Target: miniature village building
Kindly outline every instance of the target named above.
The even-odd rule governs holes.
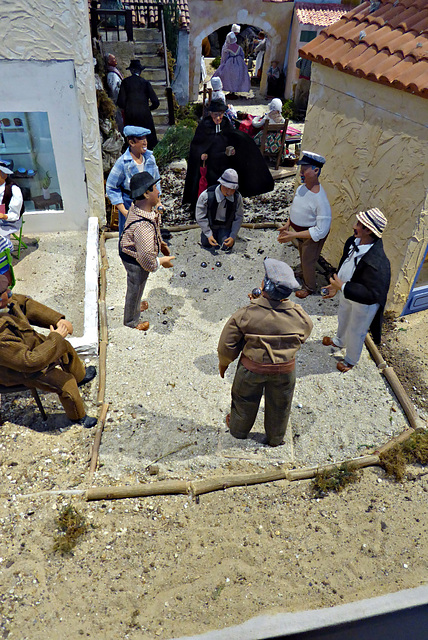
[[[428,13],[427,0],[380,0],[380,2],[366,2],[354,9],[300,50],[300,54],[312,62],[312,77],[307,116],[302,147],[318,151],[327,158],[322,177],[333,211],[332,229],[323,251],[324,257],[334,265],[338,263],[345,240],[350,234],[356,212],[372,207],[379,207],[389,220],[383,239],[386,252],[391,261],[392,277],[387,308],[397,314],[412,312],[428,308]]]
[[[0,105],[0,160],[7,163],[14,171],[13,178],[22,190],[25,203],[25,233],[79,229],[87,229],[89,216],[104,217],[104,191],[93,61],[89,25],[87,0],[46,0],[42,3],[29,3],[22,0],[16,0],[12,3],[1,3],[0,10],[3,37],[0,43],[0,74],[2,87]]]

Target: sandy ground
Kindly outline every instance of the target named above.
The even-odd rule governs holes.
[[[2,637],[21,639],[129,638],[166,639],[236,624],[259,614],[330,606],[424,584],[427,578],[428,477],[422,467],[410,467],[405,483],[395,484],[378,467],[363,470],[359,484],[320,500],[312,497],[309,481],[290,483],[284,481],[208,494],[195,501],[183,495],[86,503],[80,495],[36,494],[65,489],[79,492],[87,488],[90,450],[95,432],[68,423],[54,394],[42,396],[50,419],[44,424],[30,397],[22,395],[2,397],[0,436],[0,603]],[[100,467],[93,483],[99,486],[184,478],[194,479],[295,466],[364,453],[404,427],[404,419],[392,396],[367,354],[353,371],[343,376],[335,371],[335,355],[318,343],[322,334],[335,326],[335,306],[315,297],[303,301],[315,324],[314,334],[299,353],[297,386],[288,445],[272,450],[261,445],[262,421],[258,421],[251,440],[234,442],[223,427],[233,370],[222,381],[216,374],[215,347],[220,327],[232,310],[246,303],[246,294],[260,279],[264,255],[286,255],[291,265],[296,263],[295,250],[278,246],[273,231],[251,232],[243,229],[235,254],[215,257],[223,266],[215,268],[214,258],[198,247],[196,232],[174,235],[170,244],[177,257],[174,272],[163,270],[150,277],[147,292],[151,328],[145,335],[121,327],[125,274],[117,259],[114,240],[108,242],[109,365],[106,398],[111,404],[100,453]],[[82,254],[85,240],[72,234],[42,236],[39,248],[27,254],[17,266],[18,290],[63,310],[78,328],[82,322]],[[385,350],[408,367],[405,382],[416,401],[421,417],[426,417],[427,378],[426,313],[393,323],[385,335]],[[84,515],[90,527],[70,556],[52,552],[58,511],[70,503]],[[96,412],[97,379],[83,391],[90,415]],[[158,459],[153,477],[146,467]],[[67,280],[63,274],[64,254],[67,262]],[[192,443],[169,456],[170,450]]]

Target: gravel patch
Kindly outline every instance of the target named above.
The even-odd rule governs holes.
[[[406,425],[406,420],[384,380],[366,350],[358,366],[345,375],[336,371],[336,361],[341,352],[321,345],[322,335],[332,335],[336,326],[337,301],[322,301],[320,295],[307,298],[302,304],[314,322],[313,334],[297,355],[297,381],[286,445],[273,449],[262,444],[264,433],[262,408],[248,440],[243,441],[232,439],[225,426],[225,418],[230,406],[230,390],[236,364],[230,366],[223,381],[218,374],[216,349],[219,336],[226,320],[236,309],[247,304],[247,295],[263,278],[263,257],[268,256],[286,260],[292,267],[298,264],[298,252],[294,247],[277,244],[277,231],[242,229],[234,253],[213,255],[199,246],[199,232],[195,230],[173,234],[170,244],[172,253],[176,257],[174,270],[160,270],[150,275],[145,293],[150,308],[141,315],[150,322],[150,329],[143,334],[122,325],[123,304],[126,286],[125,272],[117,253],[117,239],[107,240],[107,253],[109,262],[107,294],[109,337],[106,398],[110,406],[100,451],[101,473],[118,478],[124,473],[142,471],[156,460],[162,472],[184,472],[216,468],[235,458],[254,461],[263,466],[278,463],[300,466],[315,465],[359,456],[402,431]],[[319,285],[325,280],[320,273]]]

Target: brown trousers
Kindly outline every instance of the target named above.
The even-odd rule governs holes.
[[[67,342],[68,348],[66,352],[61,358],[61,365],[53,366],[43,373],[34,378],[26,378],[23,384],[29,388],[35,388],[44,391],[57,393],[68,418],[72,420],[78,420],[82,418],[87,414],[77,385],[85,376],[85,367],[73,347]]]
[[[307,239],[303,239],[297,238],[298,243],[298,247],[302,268],[304,287],[311,292],[316,291],[316,264],[320,256],[323,247],[328,235],[319,241],[315,242],[311,238]]]

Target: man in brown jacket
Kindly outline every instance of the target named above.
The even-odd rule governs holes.
[[[265,274],[260,297],[251,300],[251,304],[234,313],[225,325],[218,343],[219,371],[222,378],[230,363],[241,354],[232,388],[232,401],[231,412],[226,419],[231,434],[237,439],[245,439],[252,428],[256,418],[263,390],[265,394],[265,414],[264,423],[268,446],[277,446],[282,444],[288,422],[295,383],[295,355],[312,331],[313,325],[310,318],[300,305],[291,302],[288,298],[292,291],[299,288],[299,284],[295,278],[292,270],[286,263],[267,257],[264,262]]]
[[[72,346],[65,338],[73,332],[72,324],[61,314],[26,296],[11,293],[7,278],[0,274],[0,382],[5,386],[24,385],[29,388],[35,388],[45,391],[57,393],[68,418],[89,428],[96,424],[97,419],[87,416],[78,388],[93,379],[97,373],[95,367],[85,367]],[[38,333],[32,328],[30,322],[37,326],[50,329],[50,333],[46,336]]]

